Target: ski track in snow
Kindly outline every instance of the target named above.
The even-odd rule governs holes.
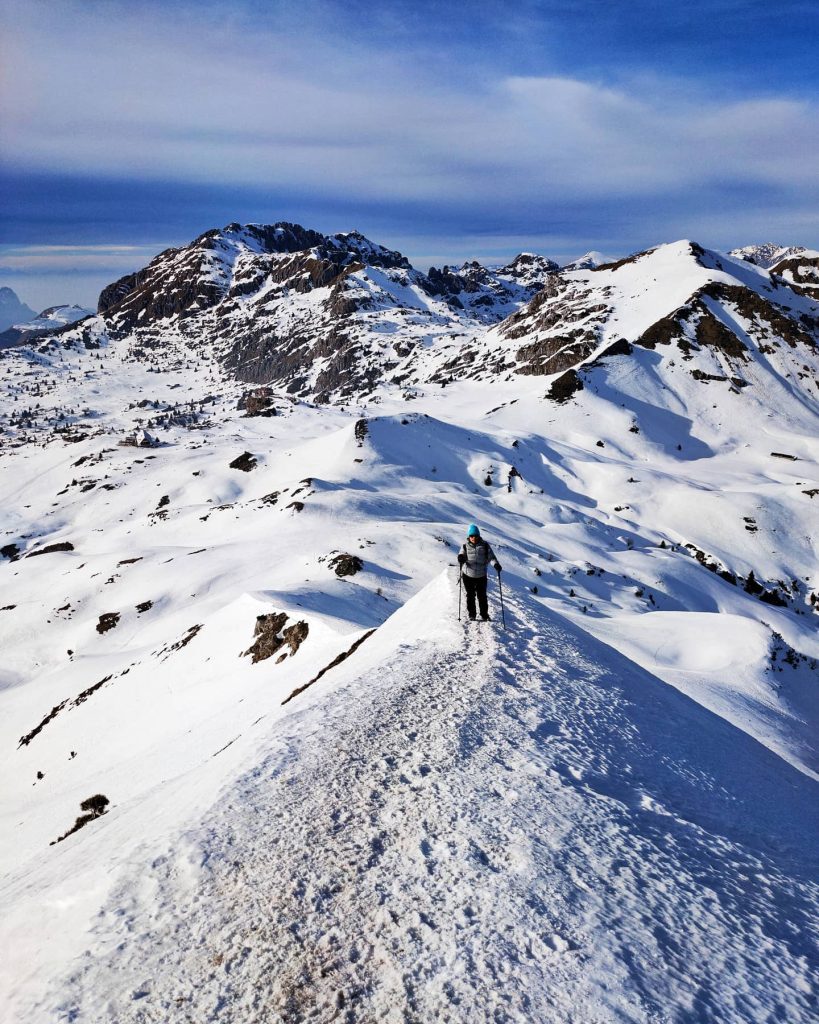
[[[505,633],[499,623],[452,625],[451,650],[410,635],[385,663],[277,724],[265,760],[228,790],[202,822],[135,877],[123,877],[97,920],[88,951],[67,979],[34,1009],[28,1021],[187,1022],[533,1022],[808,1022],[816,1009],[816,848],[815,784],[740,732],[599,644],[592,648],[573,627],[513,597]]]

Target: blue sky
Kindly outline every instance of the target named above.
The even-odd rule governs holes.
[[[355,6],[345,2],[250,0],[185,3],[106,0],[0,0],[0,190],[0,279],[33,307],[71,300],[93,305],[103,284],[146,263],[154,253],[228,221],[295,221],[325,231],[358,229],[425,266],[474,258],[497,262],[525,249],[568,260],[592,248],[614,255],[685,236],[720,249],[764,239],[819,247],[819,34],[816,1],[690,0],[678,9],[666,2],[588,0],[439,3],[421,0]]]

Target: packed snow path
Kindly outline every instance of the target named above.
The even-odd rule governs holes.
[[[808,1022],[816,1011],[817,859],[816,784],[739,731],[536,605],[512,599],[506,633],[498,623],[456,623],[452,582],[441,577],[410,603],[427,615],[450,615],[434,637],[412,632],[409,612],[393,627],[394,651],[382,664],[277,724],[266,759],[222,798],[202,824],[133,877],[124,878],[95,925],[88,954],[29,1020],[136,1022],[458,1021],[583,1022]]]

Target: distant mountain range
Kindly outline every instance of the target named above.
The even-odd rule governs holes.
[[[154,361],[172,345],[182,345],[215,362],[237,380],[274,387],[314,401],[342,403],[370,395],[381,385],[403,388],[470,378],[570,375],[549,389],[556,398],[582,387],[601,358],[629,355],[633,346],[676,354],[705,380],[727,380],[736,389],[747,385],[751,363],[814,393],[802,352],[815,352],[819,311],[814,300],[819,290],[819,254],[803,248],[760,244],[721,254],[689,241],[666,244],[607,264],[594,252],[562,268],[543,256],[523,253],[502,268],[488,268],[477,262],[420,272],[402,255],[353,232],[327,235],[285,222],[272,225],[232,225],[204,233],[188,245],[162,252],[143,269],[111,284],[101,293],[97,315],[59,329],[53,344],[95,346],[126,339],[130,358]]]

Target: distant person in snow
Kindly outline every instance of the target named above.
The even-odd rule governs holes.
[[[501,567],[490,545],[481,537],[479,529],[474,523],[468,527],[466,540],[458,556],[458,560],[466,593],[467,612],[470,619],[476,619],[476,595],[482,620],[489,620],[487,597],[487,567],[491,563],[500,575]]]

